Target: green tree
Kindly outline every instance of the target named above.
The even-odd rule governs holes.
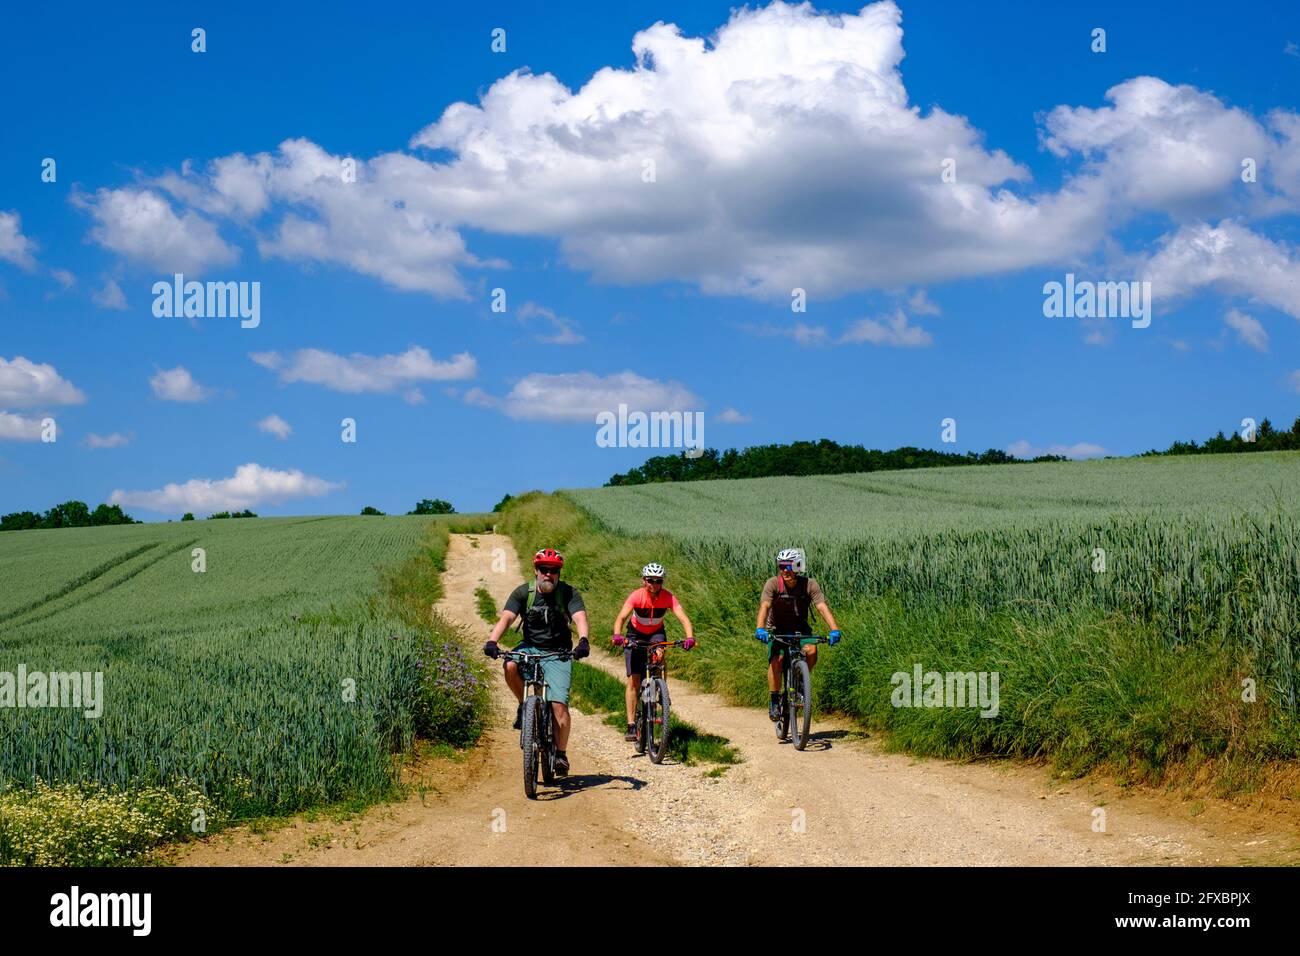
[[[408,515],[456,514],[455,509],[449,502],[441,499],[422,499]]]
[[[188,512],[183,515],[180,521],[194,521],[195,519],[193,513]]]
[[[365,506],[360,513],[362,515],[372,515],[381,516],[385,514],[385,513],[371,506]]]
[[[507,493],[492,509],[494,513],[503,511],[504,507],[513,497],[513,495]]]

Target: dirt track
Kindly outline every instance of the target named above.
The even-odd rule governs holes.
[[[569,753],[573,773],[561,789],[544,790],[535,802],[523,796],[518,735],[508,727],[515,703],[502,682],[496,686],[500,715],[481,746],[465,761],[438,761],[428,777],[435,791],[397,804],[380,806],[347,823],[301,821],[260,837],[237,829],[183,849],[172,856],[181,865],[344,865],[713,864],[1201,865],[1300,861],[1300,833],[1295,820],[1251,813],[1215,800],[1193,817],[1190,805],[1172,798],[1130,794],[1094,780],[1059,783],[1042,768],[1007,762],[960,764],[883,753],[875,741],[846,722],[814,716],[813,739],[805,753],[778,742],[763,711],[732,706],[677,679],[671,683],[674,712],[739,747],[745,762],[711,778],[702,768],[650,763],[597,717],[574,711]],[[485,586],[499,605],[524,576],[508,537],[453,534],[438,613],[464,630],[471,646],[479,647],[489,628],[476,614],[474,590]],[[621,678],[622,662],[597,651],[589,662]],[[604,644],[609,622],[592,622],[593,641]],[[1101,810],[1105,831],[1093,830]]]

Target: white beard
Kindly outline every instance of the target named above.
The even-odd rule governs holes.
[[[539,578],[537,582],[537,589],[540,593],[549,594],[555,589],[556,583],[548,578]]]

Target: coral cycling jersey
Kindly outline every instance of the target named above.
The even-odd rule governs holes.
[[[658,594],[652,598],[647,588],[641,587],[630,593],[624,605],[624,611],[631,611],[630,623],[633,630],[642,635],[653,635],[663,630],[664,618],[668,610],[680,610],[680,604],[673,594],[665,588],[661,588]]]

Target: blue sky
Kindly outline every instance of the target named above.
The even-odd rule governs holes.
[[[1092,3],[1085,14],[1033,3],[899,3],[731,9],[717,3],[541,4],[455,10],[427,4],[319,8],[310,17],[255,4],[14,11],[0,44],[6,99],[0,185],[0,511],[40,509],[69,498],[118,501],[149,521],[236,506],[271,514],[407,511],[419,497],[447,497],[462,511],[490,508],[506,491],[596,485],[656,452],[596,446],[593,411],[617,406],[704,412],[706,444],[723,447],[821,437],[869,446],[1128,454],[1268,416],[1286,426],[1300,413],[1300,105],[1300,13],[1249,15],[1211,3],[1150,10]],[[1152,323],[1044,317],[1042,286],[1069,273],[1095,281],[1153,280]],[[260,283],[260,324],[154,316],[152,286],[178,270],[188,279]],[[940,445],[940,421],[957,419],[957,444]],[[807,290],[807,312],[791,313],[793,287]],[[57,442],[38,440],[43,418],[57,421]],[[341,419],[356,419],[357,442],[340,441]],[[1091,52],[1093,28],[1106,29],[1106,52]],[[1241,182],[1241,158],[1255,159],[1255,182]],[[206,30],[206,52],[192,52],[192,28]],[[490,310],[494,288],[505,289],[507,312]],[[941,180],[942,159],[955,158],[955,183]],[[339,174],[345,157],[357,161],[355,183]],[[56,160],[56,181],[42,182],[44,158]],[[493,29],[505,29],[506,52],[492,51]],[[290,430],[262,430],[272,415]]]

